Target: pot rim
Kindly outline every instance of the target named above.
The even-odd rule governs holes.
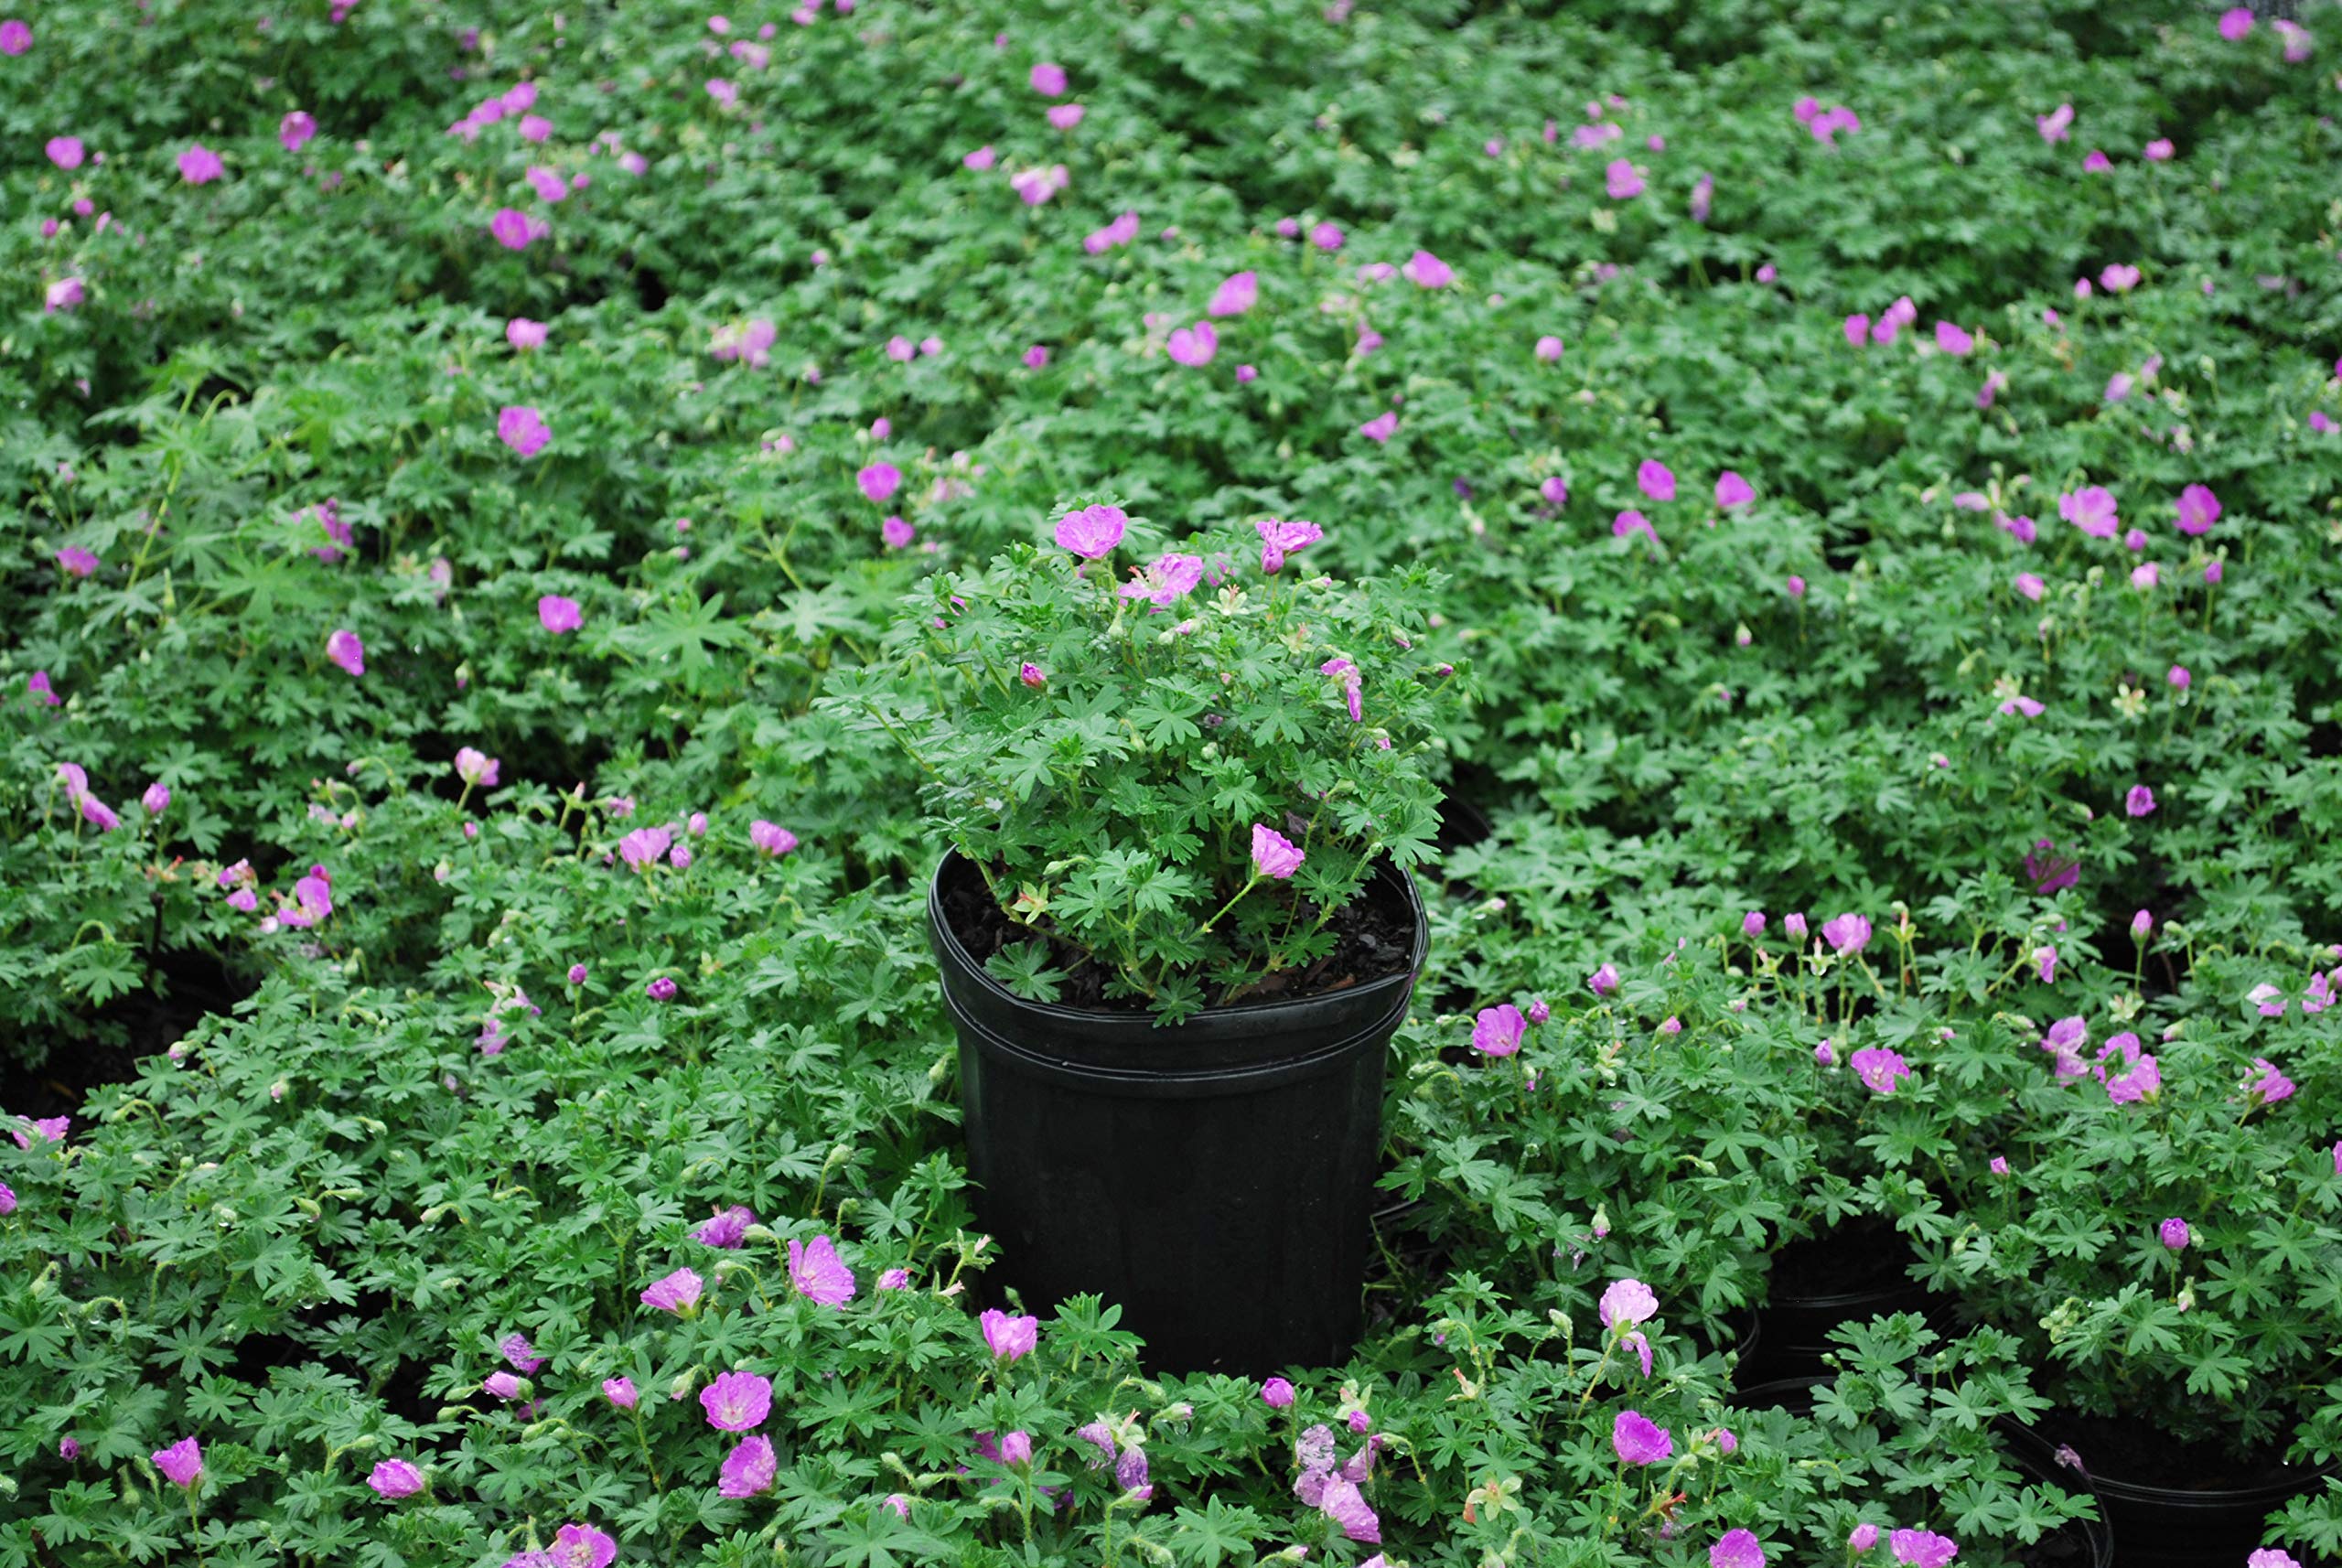
[[[1413,874],[1379,858],[1370,875],[1394,879],[1413,921],[1413,938],[1407,968],[1348,988],[1308,995],[1203,1008],[1171,1028],[1177,1029],[1209,1020],[1237,1018],[1274,1022],[1284,1015],[1297,1015],[1336,1001],[1351,1002],[1386,990],[1408,995],[1422,975],[1428,953],[1429,922]],[[1080,1008],[1021,998],[996,981],[963,945],[941,908],[941,885],[945,873],[956,863],[969,864],[956,846],[948,847],[929,878],[926,906],[929,927],[956,969],[994,1000],[1021,1013],[1092,1030],[1107,1025],[1132,1024],[1152,1030],[1160,1028],[1151,1012]]]
[[[2332,1475],[2342,1474],[2342,1459],[2321,1466],[2286,1466],[2296,1474],[2248,1487],[2200,1488],[2154,1485],[2084,1467],[2079,1473],[2099,1494],[2125,1499],[2171,1502],[2213,1509],[2248,1506],[2266,1507],[2298,1494],[2306,1487]],[[2014,1438],[2036,1446],[2054,1459],[2055,1443],[2037,1424],[2026,1425],[2004,1415],[1993,1423]]]

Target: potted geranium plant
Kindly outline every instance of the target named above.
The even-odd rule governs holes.
[[[2329,1391],[2342,1375],[2342,1297],[2334,1285],[2342,1248],[2342,1157],[2328,1144],[2342,1101],[2334,1025],[2324,1011],[2336,977],[2313,971],[2306,985],[2281,991],[2254,963],[2209,958],[2181,993],[2152,1010],[2134,994],[2043,1022],[2008,1010],[1964,1018],[1912,1058],[1913,1090],[1883,1095],[1873,1152],[1906,1179],[1891,1186],[1922,1256],[1921,1277],[1960,1296],[1963,1311],[2025,1338],[2054,1408],[2036,1423],[2040,1446],[2089,1471],[2125,1545],[2125,1560],[2147,1564],[2237,1561],[2267,1540],[2262,1517],[2316,1486],[2342,1448]]]
[[[1431,583],[1423,573],[1358,584],[1303,572],[1293,556],[1323,536],[1316,524],[1273,518],[1166,551],[1135,548],[1148,530],[1109,499],[1066,509],[1048,548],[1020,544],[980,569],[933,578],[898,636],[895,668],[840,698],[898,737],[927,773],[927,802],[947,850],[930,885],[929,929],[961,1045],[962,1091],[980,1217],[1004,1244],[1005,1277],[1039,1299],[1093,1290],[1120,1304],[1161,1365],[1239,1371],[1338,1359],[1357,1333],[1388,1040],[1406,1014],[1426,936],[1409,869],[1430,857],[1440,794],[1427,769],[1437,707],[1456,701],[1456,671],[1418,652]]]

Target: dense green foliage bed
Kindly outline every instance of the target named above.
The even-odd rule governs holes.
[[[2342,12],[2252,22],[2125,0],[1479,5],[1429,0],[824,7],[55,1],[0,38],[0,1565],[134,1563],[1250,1563],[1279,1553],[1449,1565],[1841,1562],[1857,1525],[1942,1532],[1987,1565],[2085,1506],[2008,1471],[1985,1422],[2063,1404],[2326,1462],[2342,1454]],[[919,914],[936,854],[910,761],[848,696],[918,687],[901,605],[1108,493],[1161,545],[1266,517],[1316,521],[1308,568],[1434,593],[1423,656],[1465,671],[1434,724],[1436,781],[1493,822],[1428,875],[1434,954],[1391,1062],[1388,1221],[1355,1363],[1295,1371],[1290,1409],[1230,1378],[1147,1380],[1109,1304],[1068,1305],[1014,1358],[982,1328],[951,1058]],[[1723,1353],[1780,1245],[1862,1215],[1891,1218],[1957,1317],[1860,1329],[1814,1420],[1727,1411]],[[2342,1493],[2330,1483],[2268,1529],[2271,1547],[2342,1555]],[[699,1398],[721,1374],[769,1380],[772,1411],[746,1439]],[[1646,1372],[1599,1300],[1628,1277],[1655,1293]],[[1517,1057],[1473,1049],[1475,1013],[1543,1002]],[[826,1236],[854,1279],[848,1301],[790,1257]],[[1628,1409],[1673,1434],[1665,1464],[1627,1465]],[[687,1313],[641,1300],[682,1268],[704,1293]],[[693,1232],[740,1205],[757,1226],[724,1248]]]

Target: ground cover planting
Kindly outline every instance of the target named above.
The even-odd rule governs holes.
[[[0,24],[0,1568],[139,1563],[602,1568],[613,1563],[1679,1568],[1820,1564],[2319,1567],[2342,1550],[2342,7],[1391,0],[712,6],[55,0]],[[1163,1110],[983,1141],[1012,1067],[1131,1092],[1144,1056],[1183,1117],[1259,1062],[1157,1048],[1348,999],[1347,1124],[1281,1109],[1228,1148]],[[1255,1235],[1341,1278],[1265,1366],[1212,1337],[1285,1299]],[[1247,1219],[1173,1240],[1133,1225],[1135,1205],[1189,1211],[1206,1165]],[[1129,1292],[1038,1290],[1068,1237],[1117,1255]],[[1078,1064],[1009,1039],[1015,1017],[1112,1038]],[[1314,1184],[1356,1165],[1354,1228]]]

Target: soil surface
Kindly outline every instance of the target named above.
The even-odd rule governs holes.
[[[96,1013],[88,1036],[55,1042],[37,1065],[28,1066],[0,1045],[0,1107],[9,1113],[41,1118],[77,1113],[92,1090],[135,1078],[141,1060],[167,1049],[207,1015],[228,1012],[254,988],[222,968],[209,954],[174,949],[156,955],[152,968],[163,989],[144,989],[113,998]]]
[[[2216,1444],[2183,1444],[2144,1421],[2088,1415],[2059,1410],[2043,1413],[2034,1428],[2046,1441],[2072,1447],[2091,1477],[2139,1486],[2190,1490],[2240,1490],[2300,1479],[2308,1474],[2304,1467],[2285,1466],[2281,1449],[2272,1448],[2240,1455]]]
[[[2091,1568],[2095,1562],[2092,1544],[2084,1526],[2078,1521],[2068,1523],[2029,1545],[2012,1543],[2008,1550],[2012,1561],[2027,1568]]]
[[[1234,1000],[1241,1002],[1295,999],[1332,993],[1406,971],[1413,953],[1413,918],[1397,891],[1378,876],[1353,903],[1336,913],[1326,927],[1337,938],[1333,952],[1306,969],[1272,976]],[[1109,998],[1104,992],[1109,972],[1086,955],[1047,935],[1015,922],[1002,910],[976,871],[956,857],[942,884],[942,912],[954,936],[980,964],[1014,942],[1047,942],[1052,966],[1067,973],[1058,1004],[1103,1013],[1145,1013],[1144,999]]]
[[[1907,1285],[1911,1250],[1889,1219],[1873,1215],[1852,1219],[1817,1236],[1789,1243],[1773,1253],[1769,1301],[1776,1306],[1793,1301],[1893,1291]]]

